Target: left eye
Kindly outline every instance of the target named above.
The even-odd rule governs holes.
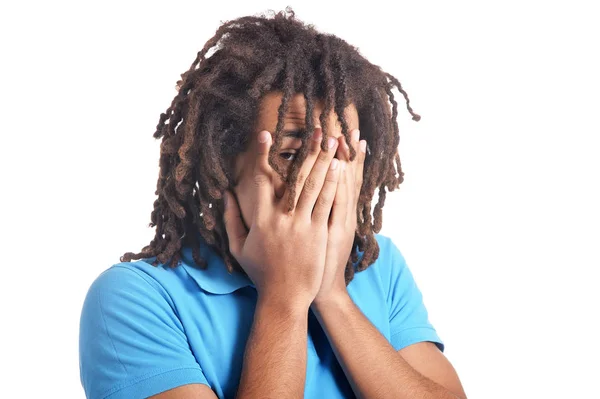
[[[287,161],[291,161],[295,159],[295,153],[287,152],[282,152],[284,153],[280,153],[280,157],[286,160]]]

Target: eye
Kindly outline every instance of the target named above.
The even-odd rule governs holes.
[[[279,154],[280,157],[287,161],[292,161],[295,159],[296,153],[294,152],[283,152]]]

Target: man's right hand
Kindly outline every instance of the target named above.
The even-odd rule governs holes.
[[[322,134],[318,127],[309,143],[309,154],[301,166],[296,185],[295,208],[287,213],[289,190],[281,198],[277,198],[272,180],[273,170],[267,161],[272,138],[268,131],[261,131],[258,135],[258,154],[254,169],[254,179],[257,192],[257,199],[252,222],[248,232],[244,226],[236,199],[229,191],[225,193],[226,206],[224,219],[229,241],[230,251],[254,283],[260,298],[287,304],[293,303],[308,307],[319,291],[324,269],[327,245],[328,221],[340,174],[341,164],[335,157],[338,142],[334,137],[329,137],[328,152],[321,151],[320,145]]]

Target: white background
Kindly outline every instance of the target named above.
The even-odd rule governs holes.
[[[423,293],[432,322],[447,345],[446,354],[457,369],[470,398],[559,398],[600,397],[597,390],[600,327],[598,322],[600,225],[599,15],[590,1],[402,2],[354,4],[300,1],[291,3],[299,18],[356,46],[371,61],[400,79],[422,121],[412,122],[399,95],[400,154],[406,178],[399,191],[387,197],[382,234],[390,235],[403,253]],[[289,3],[256,1],[87,2],[39,2],[3,3],[0,13],[1,87],[2,258],[0,352],[2,397],[83,398],[78,366],[78,324],[83,299],[92,280],[127,251],[139,251],[154,235],[148,226],[157,179],[159,142],[151,138],[160,113],[165,111],[175,93],[175,83],[222,21],[271,9],[281,10]]]

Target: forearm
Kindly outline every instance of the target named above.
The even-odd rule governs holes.
[[[420,374],[409,365],[387,340],[363,314],[350,297],[345,295],[312,307],[326,333],[337,357],[357,397],[370,399],[379,398],[416,398],[420,399],[439,398],[458,398],[443,387]]]
[[[247,399],[252,398],[302,398],[304,394],[304,388],[306,371],[307,329],[308,304],[304,305],[289,301],[276,299],[266,299],[259,296],[251,332],[246,346],[242,373],[237,398]]]

